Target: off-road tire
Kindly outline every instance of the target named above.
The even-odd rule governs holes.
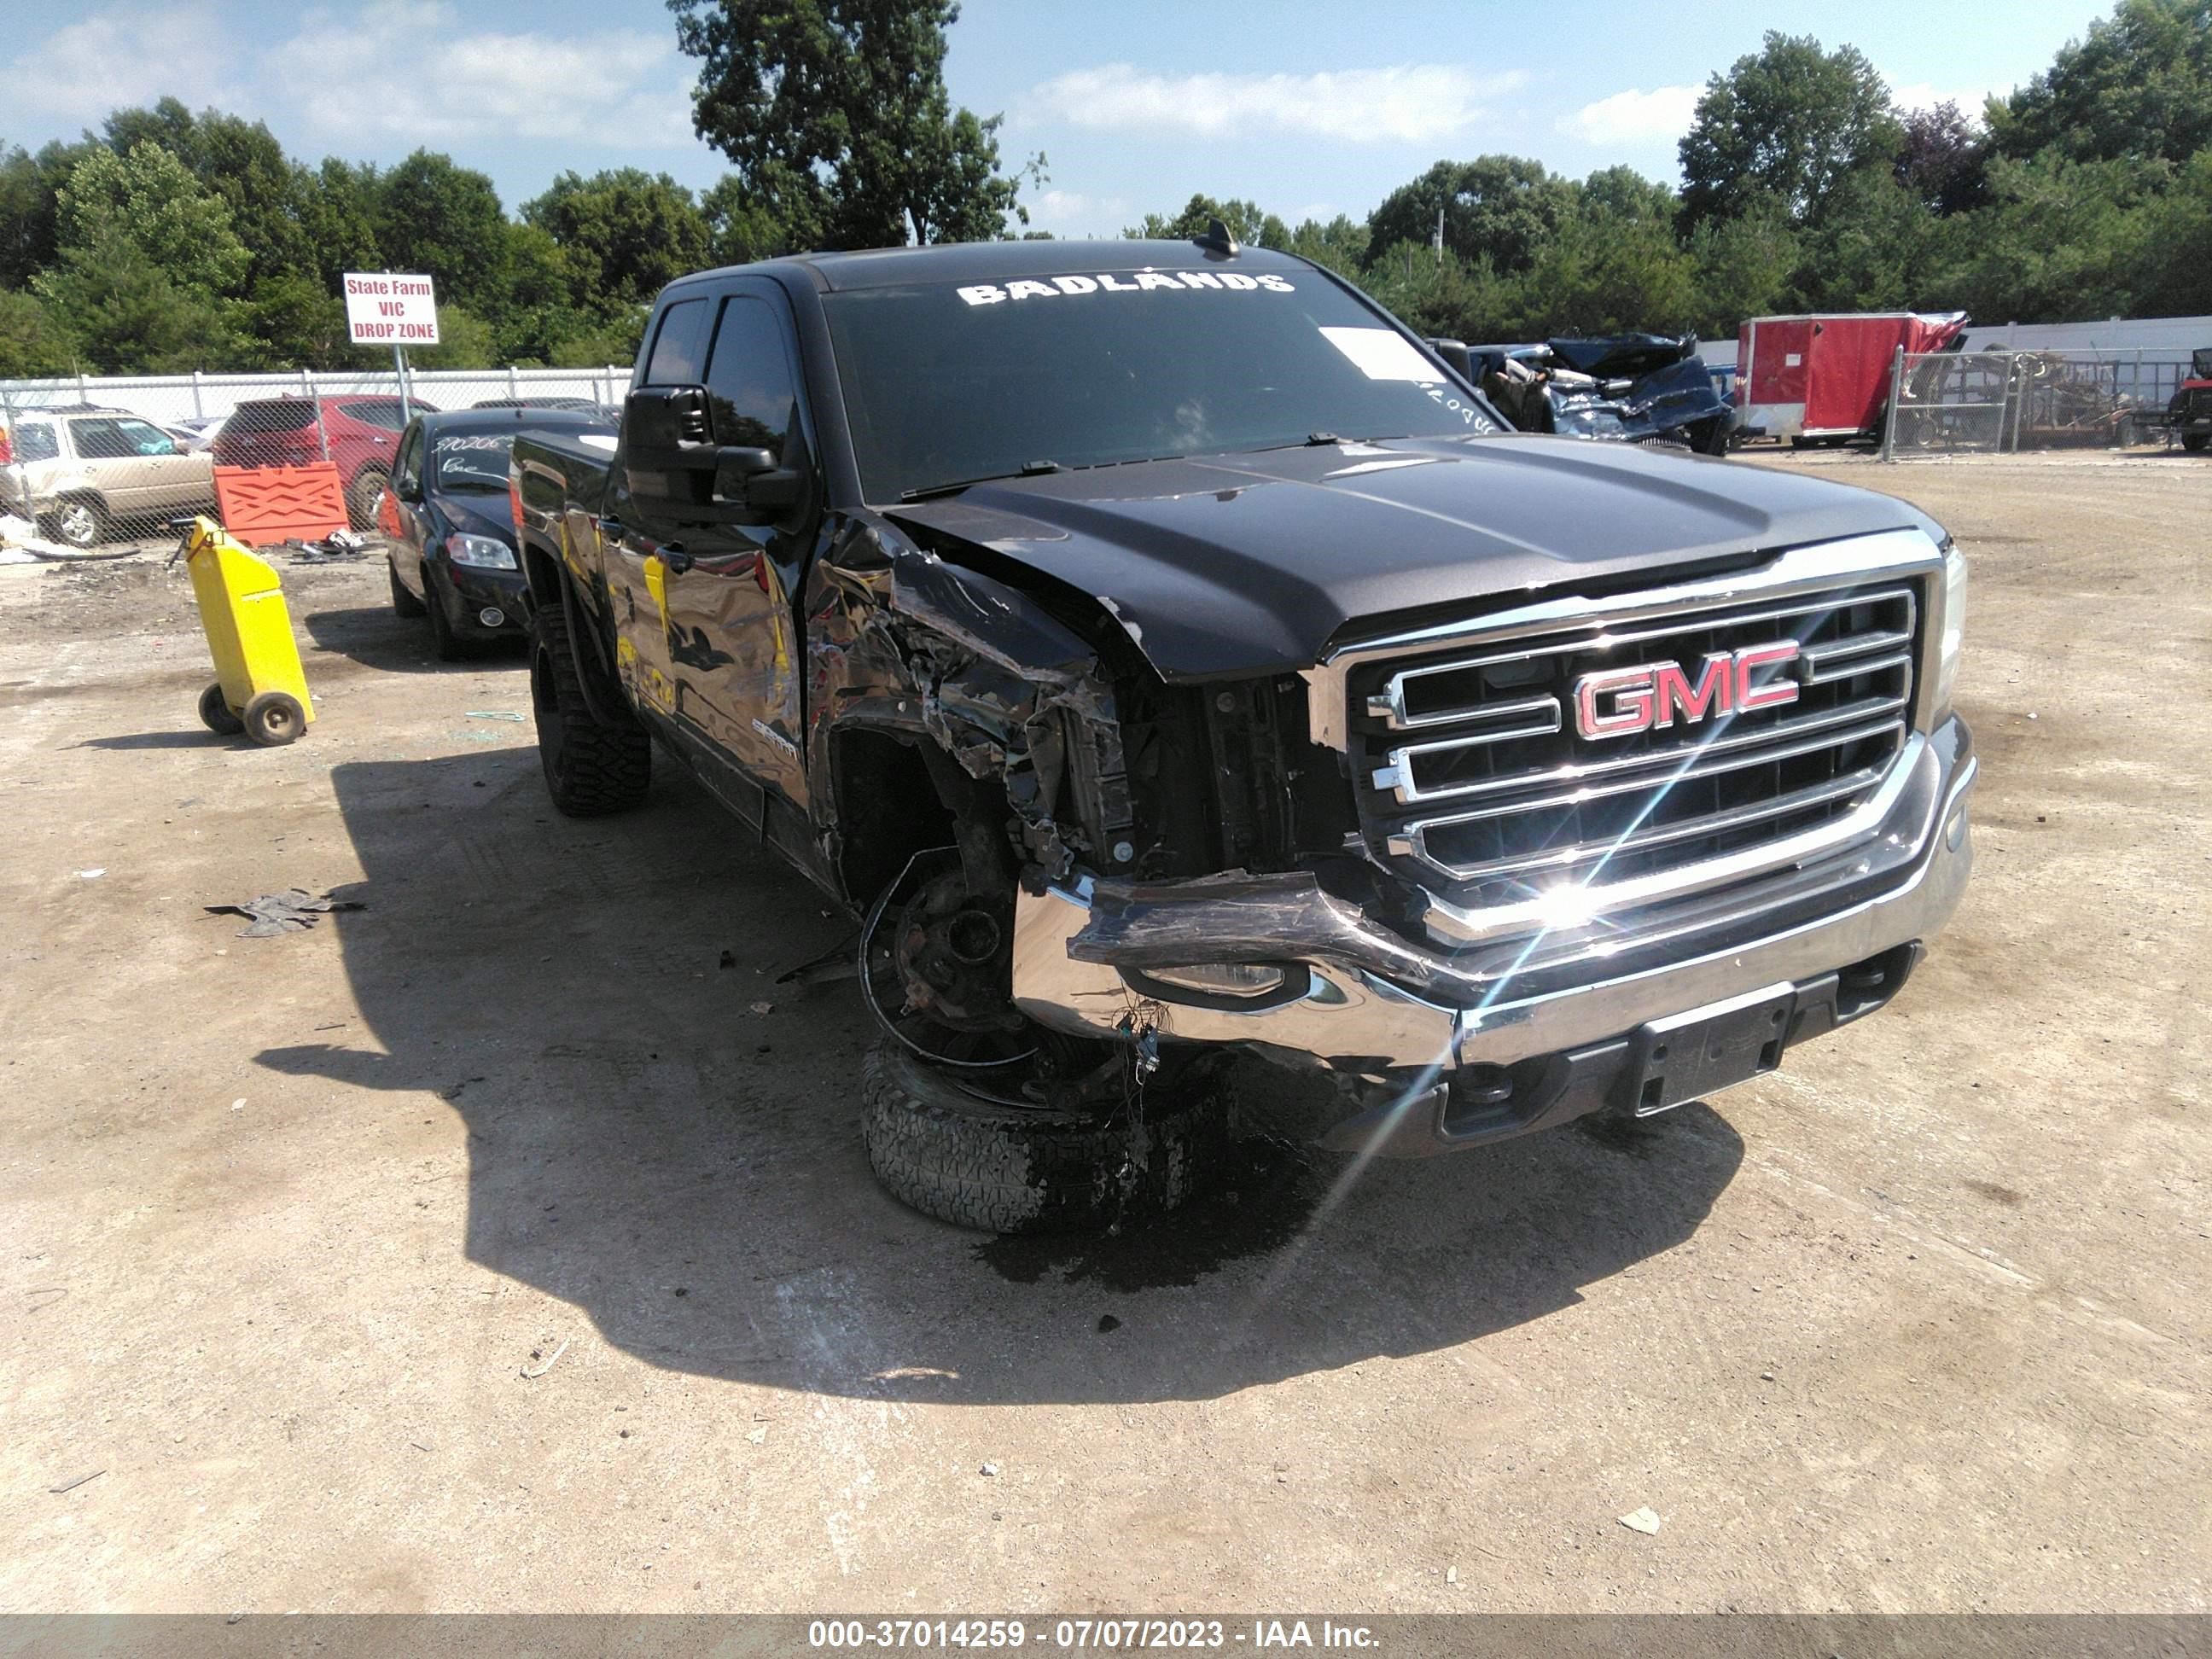
[[[394,614],[402,618],[412,619],[422,617],[427,612],[424,602],[406,588],[398,575],[395,566],[388,562],[387,568],[391,589],[391,602]]]
[[[2194,453],[2203,453],[2212,445],[2212,434],[2191,432],[2182,434],[2182,443],[2185,451]]]
[[[244,721],[228,704],[221,683],[210,683],[202,693],[198,704],[198,716],[210,731],[222,736],[235,736],[245,731]]]
[[[862,1132],[875,1177],[892,1195],[917,1210],[958,1225],[998,1234],[1093,1231],[1170,1212],[1200,1190],[1230,1143],[1230,1096],[1203,1070],[1187,1073],[1172,1090],[1148,1089],[1138,1111],[1126,1110],[1109,1119],[1002,1103],[954,1071],[937,1068],[886,1039],[866,1055],[862,1073]]]
[[[586,702],[575,652],[568,633],[565,617],[556,603],[537,606],[531,641],[531,687],[541,763],[550,795],[556,808],[568,817],[599,817],[634,808],[646,798],[651,777],[651,740],[644,728],[632,720],[608,726],[595,720]],[[601,705],[619,707],[619,691],[611,686],[602,688]]]
[[[386,473],[371,469],[366,469],[356,475],[346,489],[346,503],[351,527],[359,532],[375,527],[377,500],[389,484]]]
[[[307,714],[300,701],[287,692],[273,690],[259,693],[247,702],[242,712],[242,725],[246,736],[261,746],[285,746],[295,741],[304,729]]]

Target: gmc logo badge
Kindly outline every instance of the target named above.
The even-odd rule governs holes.
[[[1797,641],[1788,641],[1705,656],[1694,682],[1680,665],[1669,662],[1596,672],[1579,678],[1574,687],[1577,727],[1585,739],[1604,739],[1682,724],[1692,726],[1717,714],[1743,714],[1792,703],[1801,690],[1796,678],[1778,675],[1754,685],[1754,674],[1793,662],[1801,653]]]

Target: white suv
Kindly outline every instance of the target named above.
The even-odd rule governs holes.
[[[179,514],[212,508],[215,498],[210,455],[185,453],[169,434],[144,420],[121,410],[76,408],[20,414],[11,427],[0,427],[0,509],[36,521],[46,533],[73,548],[88,549],[109,535],[146,536]]]

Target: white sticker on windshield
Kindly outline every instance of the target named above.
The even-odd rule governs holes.
[[[1333,470],[1322,476],[1331,480],[1409,467],[1441,464],[1441,457],[1405,457],[1389,459],[1364,461],[1348,466]]]
[[[1428,362],[1401,336],[1386,328],[1323,326],[1319,332],[1370,380],[1413,382],[1428,386],[1446,382],[1444,372]]]
[[[612,454],[617,447],[617,441],[612,436],[593,434],[578,434],[577,441],[585,447]]]

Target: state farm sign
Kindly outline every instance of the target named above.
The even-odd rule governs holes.
[[[343,279],[350,340],[355,344],[400,346],[438,344],[439,335],[434,283],[428,276],[376,273],[346,273]]]

